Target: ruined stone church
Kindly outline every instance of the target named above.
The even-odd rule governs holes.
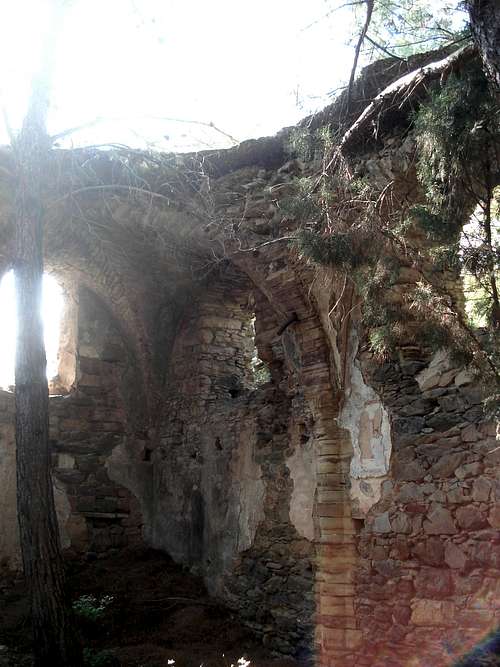
[[[410,69],[404,61],[369,68],[355,86],[351,107],[345,112],[345,96],[317,115],[272,137],[244,143],[232,149],[180,155],[147,155],[86,149],[54,150],[51,203],[46,212],[45,268],[63,286],[65,301],[57,376],[51,380],[50,419],[54,490],[63,547],[73,558],[95,558],[144,544],[166,552],[177,562],[202,575],[211,593],[226,604],[274,651],[321,665],[410,665],[414,656],[427,656],[432,664],[444,664],[453,645],[476,641],[497,624],[500,617],[500,450],[495,423],[483,413],[481,381],[442,350],[436,354],[414,339],[381,360],[369,346],[362,323],[363,306],[352,283],[330,267],[318,265],[301,255],[290,240],[305,220],[286,212],[284,203],[302,178],[322,173],[317,155],[300,155],[293,147],[294,132],[339,124],[342,113],[354,122],[370,99]],[[419,200],[414,138],[407,128],[411,109],[388,107],[349,144],[349,165],[381,189],[390,185],[396,208]],[[14,571],[20,567],[15,494],[14,394],[0,391],[0,565]],[[9,201],[3,201],[0,228],[0,272],[8,271],[12,257]],[[409,262],[386,288],[396,302],[420,277]],[[410,67],[426,66],[424,55]],[[0,157],[8,171],[7,151]]]

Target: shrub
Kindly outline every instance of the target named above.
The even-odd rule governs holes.
[[[105,614],[106,610],[113,601],[113,597],[108,595],[107,596],[103,596],[99,599],[93,595],[83,595],[74,602],[73,603],[73,609],[76,615],[88,621],[94,622],[102,618]]]

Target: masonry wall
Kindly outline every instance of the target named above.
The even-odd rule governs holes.
[[[111,480],[106,469],[107,462],[113,449],[127,437],[130,430],[121,385],[129,378],[131,361],[124,340],[107,310],[91,292],[83,288],[78,291],[77,362],[76,384],[67,395],[51,396],[49,401],[50,419],[50,444],[52,453],[54,490],[63,546],[67,552],[79,557],[91,553],[99,556],[114,550],[137,544],[142,538],[142,520],[138,502],[126,488]],[[15,446],[14,423],[15,413],[15,396],[9,392],[0,392],[0,508],[0,558],[3,565],[12,569],[20,568],[20,557],[16,517]]]
[[[147,481],[139,485],[138,495],[145,498],[145,538],[152,546],[166,550],[174,559],[203,574],[211,592],[230,604],[270,647],[283,653],[308,656],[312,653],[314,605],[314,449],[308,425],[310,418],[299,388],[289,379],[285,381],[282,373],[283,353],[276,332],[278,328],[268,303],[246,279],[233,269],[213,281],[189,310],[178,332],[157,437],[148,456],[151,473]],[[274,351],[270,375],[262,381],[251,368],[255,350],[253,322],[255,316],[256,344],[265,339]]]
[[[230,604],[278,652],[315,659],[320,665],[447,665],[499,620],[499,451],[494,426],[482,415],[481,390],[464,369],[454,368],[444,356],[433,357],[417,344],[399,349],[393,359],[377,360],[368,353],[354,293],[343,276],[307,264],[278,239],[292,232],[297,222],[284,215],[281,201],[307,171],[299,161],[291,160],[277,169],[247,168],[212,183],[216,218],[227,224],[229,262],[196,285],[170,346],[158,347],[166,382],[145,387],[133,349],[106,307],[91,292],[80,290],[76,386],[68,396],[51,398],[51,431],[59,512],[65,546],[77,554],[104,554],[136,543],[142,539],[203,575],[211,591]],[[17,550],[13,498],[13,396],[2,392],[0,396],[0,455],[2,464],[0,552],[4,560],[15,564]],[[411,136],[402,143],[393,141],[361,165],[382,186],[395,180],[411,201],[415,185]],[[255,345],[271,376],[259,384],[252,366]],[[160,313],[147,325],[157,332],[165,325]],[[408,271],[400,278],[399,295],[413,275]],[[146,352],[153,348],[153,334],[142,341]],[[152,418],[146,417],[145,402],[155,407]]]
[[[393,453],[389,472],[382,481],[380,499],[365,513],[364,524],[359,536],[359,563],[357,571],[356,613],[363,637],[357,663],[367,665],[406,664],[412,658],[435,665],[447,665],[500,621],[500,538],[498,466],[500,459],[494,424],[484,418],[481,402],[481,391],[469,373],[453,366],[444,353],[430,359],[412,348],[400,363],[390,362],[375,364],[367,353],[361,355],[361,363],[365,376],[380,396],[390,416]]]

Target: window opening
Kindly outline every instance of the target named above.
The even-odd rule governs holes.
[[[271,376],[270,371],[266,363],[259,358],[257,347],[255,341],[256,332],[255,329],[255,315],[251,320],[250,327],[252,342],[252,355],[250,363],[250,368],[252,379],[252,385],[256,388],[271,381]]]
[[[0,282],[0,312],[2,316],[2,321],[0,329],[0,388],[12,390],[14,385],[17,325],[14,271],[10,271],[3,276]],[[57,376],[59,363],[59,350],[61,323],[64,304],[63,290],[52,275],[44,274],[43,279],[42,306],[42,319],[47,360],[47,378],[50,380]]]

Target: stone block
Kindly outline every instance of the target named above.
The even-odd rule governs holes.
[[[457,468],[465,458],[465,453],[453,453],[451,454],[444,452],[439,460],[430,468],[429,473],[435,478],[446,478],[452,476]]]
[[[445,431],[449,429],[463,420],[460,415],[450,412],[439,412],[427,418],[425,422],[425,426],[432,428],[437,431]]]
[[[484,415],[483,409],[481,405],[475,405],[465,412],[464,417],[469,421],[475,423],[481,421]]]
[[[443,540],[438,537],[432,537],[424,541],[418,543],[412,548],[412,552],[415,557],[427,564],[437,566],[444,563],[445,547]]]
[[[391,523],[389,519],[389,512],[385,512],[375,517],[373,521],[372,528],[373,532],[378,533],[388,533],[392,532],[392,528]]]
[[[458,387],[460,387],[472,383],[474,380],[474,374],[466,370],[462,370],[456,375],[454,383]]]
[[[466,555],[463,550],[452,542],[447,542],[445,548],[445,562],[450,568],[455,569],[460,569],[464,568],[467,561]]]
[[[397,501],[404,504],[406,503],[417,502],[423,500],[424,496],[424,492],[421,485],[411,482],[410,483],[402,484],[400,489],[397,495]]]
[[[470,424],[461,430],[461,439],[465,442],[475,442],[481,438],[480,434],[475,424]]]
[[[345,644],[347,648],[353,650],[359,647],[361,643],[363,638],[363,634],[361,630],[353,629],[346,629],[345,634]]]
[[[346,629],[323,627],[318,630],[319,640],[322,646],[326,649],[337,649],[345,646]]]
[[[439,601],[428,599],[416,599],[412,605],[412,610],[411,623],[417,626],[427,626],[431,627],[448,626],[453,626],[454,622],[455,607],[450,601]]]
[[[480,477],[473,482],[472,492],[472,497],[474,501],[479,502],[488,502],[491,492],[492,485],[489,479],[485,477]]]
[[[321,597],[320,600],[318,612],[322,615],[335,616],[340,616],[342,617],[347,616],[354,617],[354,611],[353,600],[350,598],[334,598],[330,596],[325,597]]]
[[[456,469],[455,474],[458,479],[463,480],[473,477],[476,477],[481,474],[483,467],[481,463],[477,462],[465,464]]]
[[[485,516],[480,512],[478,508],[473,505],[459,507],[456,511],[456,518],[460,527],[467,531],[479,530],[486,527],[488,524]]]
[[[403,512],[397,512],[391,519],[391,524],[393,532],[398,533],[404,534],[408,534],[412,532],[413,523],[410,516]]]
[[[424,467],[421,461],[417,460],[409,461],[400,461],[396,459],[393,470],[394,470],[394,476],[395,480],[408,481],[418,481],[423,480],[427,473],[427,471]]]
[[[488,521],[491,526],[500,530],[500,504],[498,503],[491,508],[488,518]]]
[[[458,531],[450,511],[445,507],[443,505],[433,504],[427,516],[427,520],[425,520],[423,526],[426,533],[431,535],[450,534],[454,534]]]
[[[418,596],[429,599],[443,599],[449,597],[453,592],[453,579],[450,571],[446,569],[428,568],[423,568],[417,575],[415,579],[415,589]],[[445,551],[445,560],[446,558],[446,549]]]
[[[102,379],[100,375],[91,374],[87,373],[82,373],[78,381],[78,387],[91,387],[93,388],[97,387],[101,387],[102,383]]]

